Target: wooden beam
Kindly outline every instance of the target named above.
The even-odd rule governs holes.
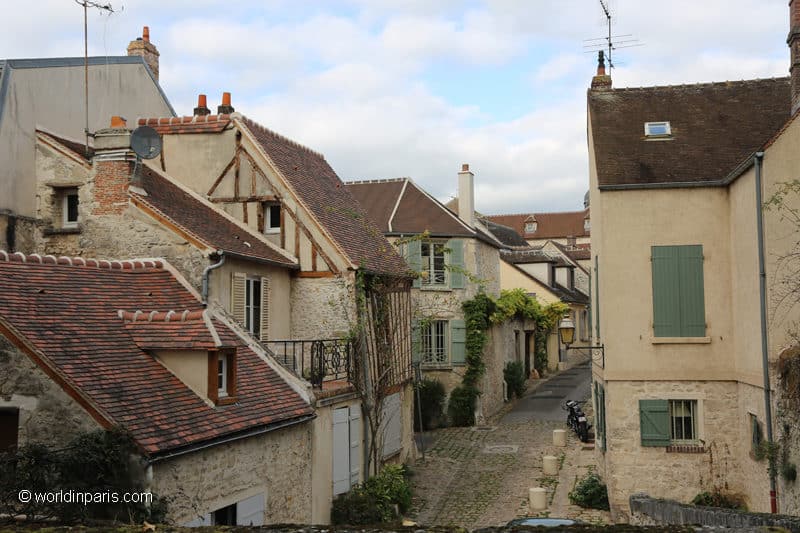
[[[318,272],[308,271],[295,271],[294,276],[300,278],[331,278],[335,277],[335,273],[328,271],[322,271]]]
[[[210,198],[211,203],[236,203],[244,201],[251,202],[262,202],[277,201],[276,196],[272,195],[256,195],[258,196],[238,197],[222,197]]]
[[[232,159],[230,160],[221,173],[216,179],[209,190],[207,196],[211,196],[224,178],[233,165],[238,161],[240,149],[239,150],[238,146]],[[235,191],[235,194],[238,194],[238,191]]]

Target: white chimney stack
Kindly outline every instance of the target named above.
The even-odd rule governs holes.
[[[469,165],[465,163],[459,173],[458,194],[458,212],[459,218],[471,228],[475,227],[474,187],[474,175],[469,169]]]

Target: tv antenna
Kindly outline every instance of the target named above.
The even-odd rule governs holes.
[[[75,0],[76,3],[84,8],[84,50],[85,54],[84,59],[84,72],[85,120],[85,154],[88,159],[90,154],[89,149],[89,114],[88,91],[88,9],[92,8],[107,12],[110,14],[114,13],[114,10],[110,4],[103,4],[89,0]]]
[[[609,0],[598,0],[605,16],[608,30],[606,36],[589,39],[584,40],[584,48],[588,48],[583,53],[593,53],[599,50],[606,49],[605,55],[611,68],[615,67],[612,58],[612,51],[625,48],[644,46],[644,43],[640,43],[638,39],[632,38],[632,34],[612,35],[612,14],[609,5]]]

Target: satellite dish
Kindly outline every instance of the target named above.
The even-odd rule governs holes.
[[[162,142],[160,136],[152,127],[146,126],[140,126],[131,133],[130,140],[131,147],[138,157],[145,159],[152,159],[156,157],[161,153],[162,147]]]

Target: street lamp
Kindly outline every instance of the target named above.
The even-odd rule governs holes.
[[[592,360],[600,365],[602,369],[604,366],[604,345],[592,346],[570,347],[575,341],[575,325],[569,314],[562,318],[558,325],[559,342],[565,345],[564,351],[575,350],[589,350]]]

